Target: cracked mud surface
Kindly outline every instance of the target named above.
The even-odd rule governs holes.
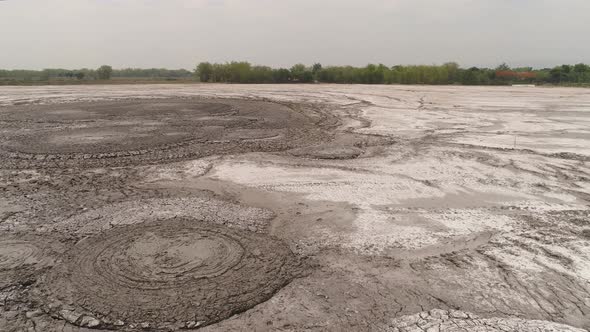
[[[393,319],[388,326],[383,328],[384,331],[398,332],[447,331],[454,331],[458,332],[463,331],[488,332],[500,331],[505,332],[516,332],[520,331],[524,332],[543,331],[549,332],[558,331],[575,331],[577,330],[560,324],[551,323],[544,321],[528,321],[520,319],[510,319],[500,318],[484,319],[470,313],[454,310],[449,311],[437,309],[434,309],[428,312],[423,312],[416,314]]]
[[[35,280],[35,276],[41,271],[50,267],[54,264],[54,258],[60,251],[61,244],[57,241],[49,241],[40,236],[14,235],[0,237],[0,289],[5,289],[18,284],[26,284]]]
[[[590,329],[590,95],[583,89],[305,85],[213,85],[0,88],[0,329],[4,331],[128,331],[196,329],[203,331],[583,331]]]

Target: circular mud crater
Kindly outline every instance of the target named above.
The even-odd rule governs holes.
[[[185,98],[169,98],[165,99],[146,99],[80,102],[59,104],[12,106],[3,108],[0,112],[0,159],[6,166],[15,168],[81,166],[115,166],[179,160],[216,154],[258,151],[278,151],[322,140],[326,137],[323,124],[328,116],[315,109],[302,106],[291,106],[265,101],[235,99]]]
[[[303,268],[298,260],[283,242],[269,236],[190,219],[177,218],[159,222],[117,227],[81,241],[65,255],[63,262],[47,274],[42,291],[46,311],[53,316],[79,326],[118,329],[148,328],[158,330],[170,330],[202,326],[216,322],[248,309],[268,299],[302,272]]]

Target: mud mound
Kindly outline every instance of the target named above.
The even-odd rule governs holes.
[[[268,299],[300,272],[301,266],[286,245],[278,240],[262,235],[189,219],[174,219],[148,225],[142,224],[115,228],[81,242],[66,256],[64,263],[52,270],[44,283],[48,289],[49,304],[46,308],[51,314],[78,326],[130,329],[140,327],[154,329],[171,329],[188,328],[205,325],[227,318]]]
[[[5,160],[6,166],[15,168],[79,166],[114,166],[178,160],[215,154],[257,151],[276,151],[319,140],[324,136],[321,123],[325,116],[310,108],[301,107],[297,108],[270,102],[230,99],[175,98],[174,99],[102,101],[62,104],[15,106],[7,107],[0,112],[0,161]]]
[[[57,255],[55,247],[59,246],[59,242],[51,245],[45,243],[41,238],[21,236],[19,237],[6,237],[0,238],[0,289],[16,284],[24,284],[31,283],[35,277],[36,273],[45,268],[51,266],[54,262],[53,257]]]

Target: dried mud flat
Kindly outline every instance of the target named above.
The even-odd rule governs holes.
[[[140,85],[136,86],[0,87],[0,331],[166,331],[198,329],[202,331],[250,330],[269,331],[584,331],[590,328],[590,95],[585,89],[302,85]]]

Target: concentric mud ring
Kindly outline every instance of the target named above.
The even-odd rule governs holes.
[[[118,227],[83,241],[67,254],[63,263],[52,270],[43,284],[47,287],[48,300],[52,303],[47,309],[51,314],[79,326],[130,329],[139,326],[166,330],[206,325],[224,319],[266,300],[288,283],[301,271],[301,266],[286,245],[276,239],[263,235],[189,219],[173,219],[162,222]]]
[[[0,112],[0,159],[6,167],[13,168],[108,166],[119,166],[172,161],[215,154],[249,151],[284,150],[299,139],[310,139],[305,133],[310,130],[314,131],[314,120],[285,105],[264,101],[229,99],[174,98],[175,99],[101,101],[60,104],[13,106],[7,107]]]

